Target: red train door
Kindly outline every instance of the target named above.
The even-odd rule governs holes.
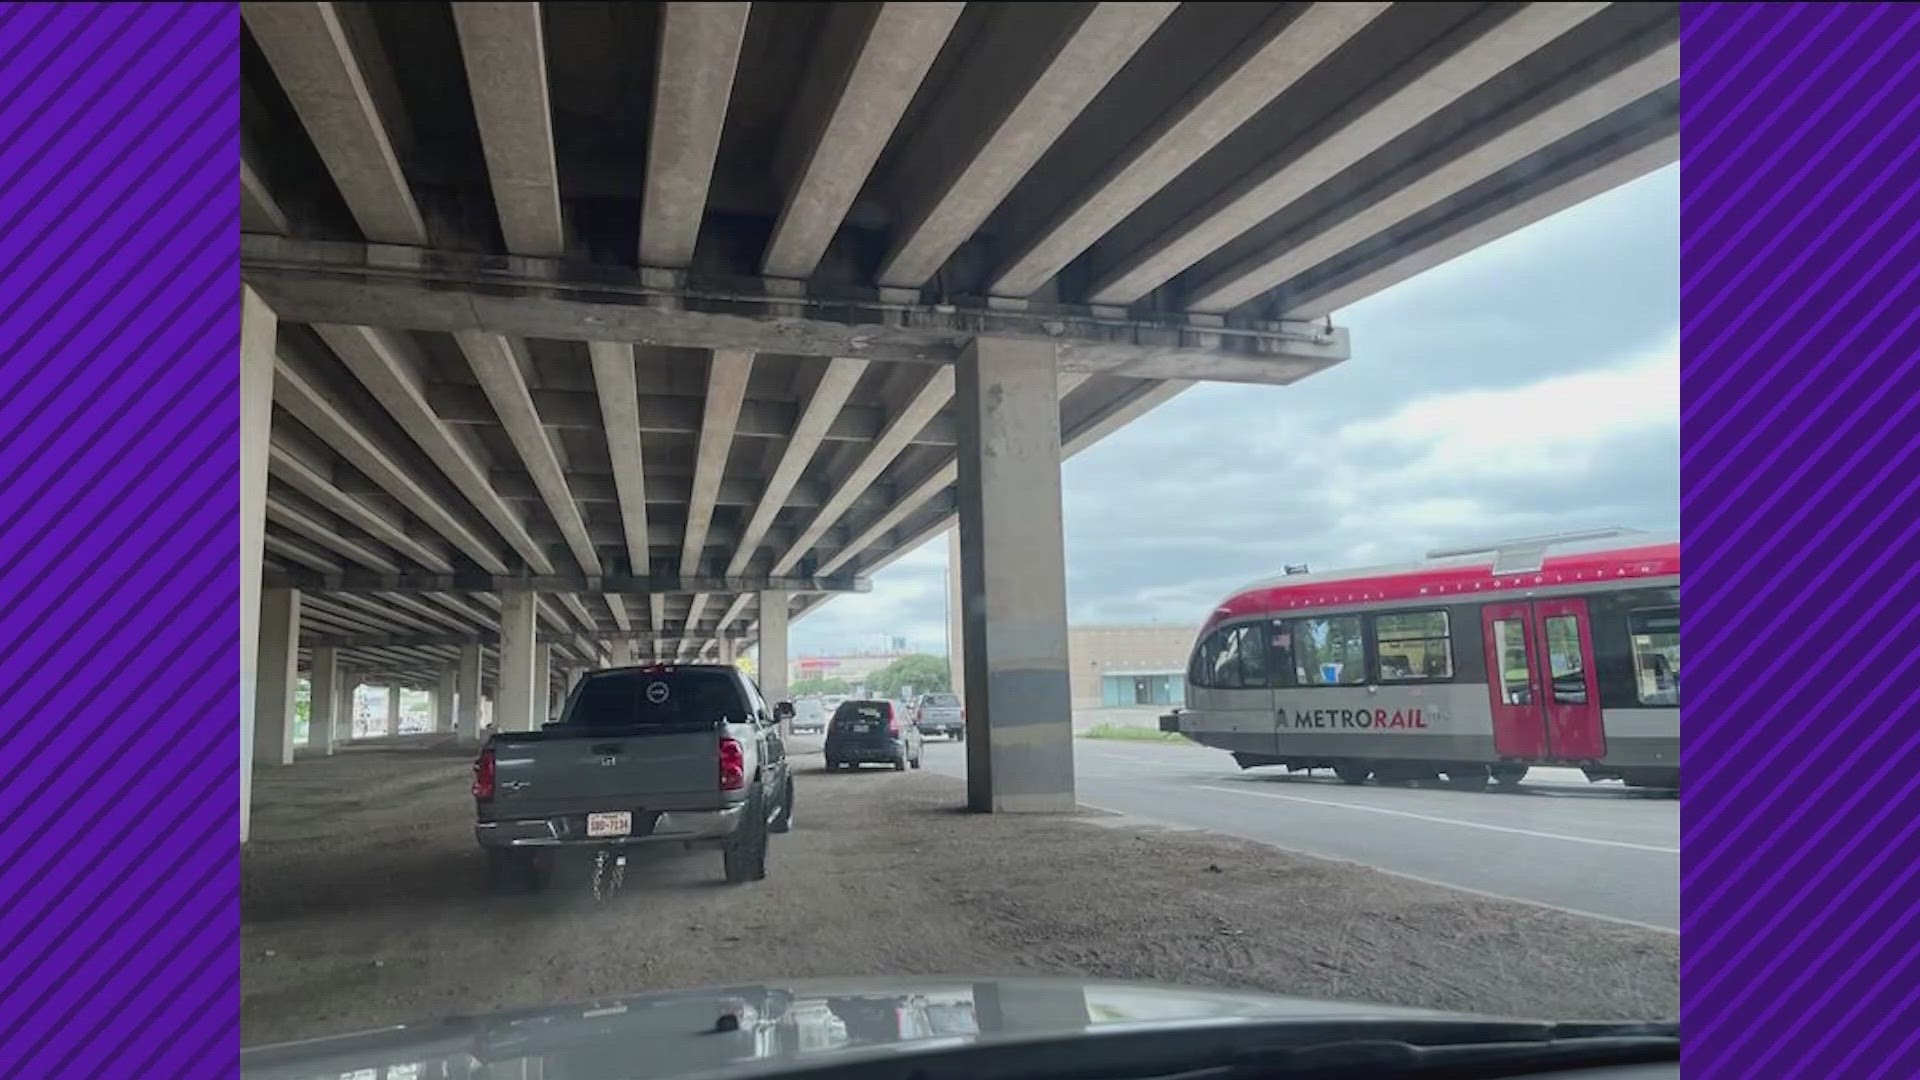
[[[1487,605],[1482,612],[1490,697],[1496,754],[1504,758],[1539,759],[1548,757],[1547,731],[1539,686],[1539,666],[1536,654],[1533,613],[1526,602]]]
[[[1558,599],[1488,605],[1482,614],[1496,754],[1506,758],[1588,760],[1604,757],[1605,749],[1586,602],[1578,599]]]
[[[1606,751],[1587,605],[1584,599],[1563,598],[1535,601],[1532,606],[1539,625],[1538,634],[1546,677],[1543,700],[1546,712],[1548,739],[1553,757],[1570,760],[1594,760],[1604,757]]]

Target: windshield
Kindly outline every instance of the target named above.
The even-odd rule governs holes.
[[[653,673],[624,671],[584,678],[559,723],[551,726],[612,727],[663,725],[691,722],[711,722],[718,717],[738,722],[748,716],[748,706],[738,688],[734,677],[724,672],[691,672]]]
[[[970,972],[1089,977],[1557,1020],[1667,1020],[1679,1005],[1682,730],[1712,678],[1681,679],[1694,610],[1682,589],[1679,16],[1676,4],[460,4],[240,5],[241,263],[253,315],[237,329],[266,418],[245,428],[247,544],[260,575],[247,682],[241,1008],[248,1045],[508,1009],[606,1008],[628,995],[722,986],[740,991],[726,1035],[778,1050],[999,1020],[1129,1016],[1124,992],[1057,1014],[1016,988],[975,988]],[[1862,646],[1808,619],[1784,666],[1837,694],[1866,672],[1900,674],[1900,635]],[[1702,385],[1802,418],[1845,374],[1751,386],[1723,356]],[[105,834],[168,829],[153,777],[125,813],[75,804],[61,827]],[[1775,345],[1843,348],[1851,307],[1807,304]],[[953,977],[935,993],[778,990],[774,982]],[[1720,229],[1775,235],[1782,274],[1804,246],[1792,229],[1705,214]],[[1845,709],[1752,697],[1747,711],[1804,713],[1808,731]],[[1786,561],[1715,557],[1724,573],[1774,581]],[[102,580],[165,578],[167,563],[125,564]],[[1835,791],[1864,765],[1831,746]],[[136,773],[138,741],[99,768]]]

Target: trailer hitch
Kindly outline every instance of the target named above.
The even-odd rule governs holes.
[[[613,846],[604,846],[595,851],[592,874],[592,886],[593,896],[596,901],[609,899],[620,890],[623,884],[627,860],[626,854]]]

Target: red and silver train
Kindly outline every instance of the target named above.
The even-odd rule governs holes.
[[[1280,764],[1292,770],[1331,769],[1345,783],[1439,779],[1465,787],[1518,783],[1532,765],[1577,766],[1592,780],[1620,780],[1633,787],[1679,789],[1679,537],[1606,530],[1436,552],[1417,564],[1287,576],[1250,585],[1227,598],[1207,619],[1188,663],[1186,709],[1162,719],[1162,727],[1232,754],[1243,768]]]

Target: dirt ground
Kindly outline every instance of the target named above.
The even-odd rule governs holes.
[[[1677,937],[1484,898],[1210,834],[1153,829],[1088,811],[1083,818],[964,814],[959,782],[923,771],[826,774],[817,753],[799,755],[796,830],[773,838],[767,881],[727,887],[717,852],[669,852],[636,859],[621,895],[595,903],[582,880],[559,877],[539,896],[490,896],[471,829],[467,750],[450,747],[353,748],[334,757],[256,773],[252,841],[242,852],[242,1043],[253,1045],[414,1020],[652,990],[778,978],[880,975],[1067,974],[1180,983],[1495,1013],[1603,1019],[1674,1016],[1679,1001]]]

